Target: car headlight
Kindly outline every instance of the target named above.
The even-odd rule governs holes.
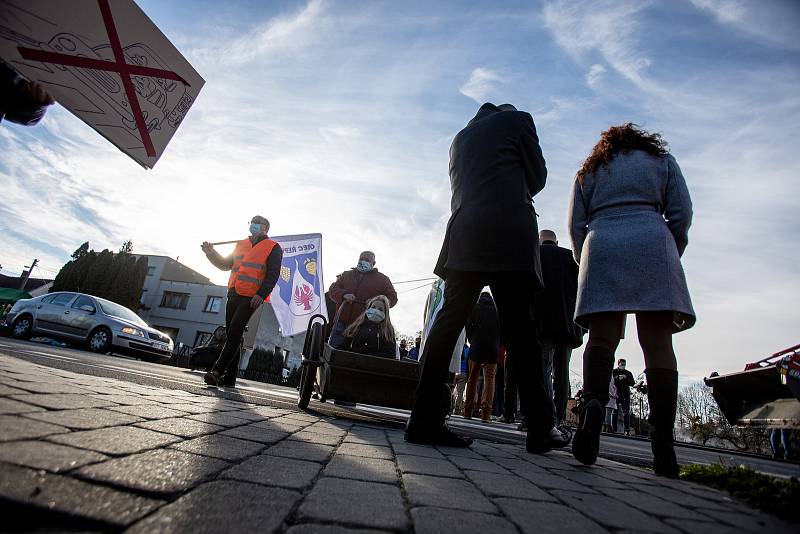
[[[145,335],[143,331],[132,327],[123,327],[120,332],[127,334],[141,337],[145,337]]]

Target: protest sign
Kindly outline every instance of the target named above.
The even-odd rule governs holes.
[[[279,279],[271,295],[270,301],[280,326],[282,336],[290,336],[306,330],[310,318],[317,313],[327,317],[327,312],[325,304],[321,254],[321,234],[304,234],[287,236],[271,237],[283,248],[283,258]]]
[[[153,168],[198,95],[205,82],[189,63],[132,0],[72,0],[65,2],[46,0],[1,0],[0,5],[0,59],[26,79],[41,84],[58,102],[145,168]]]

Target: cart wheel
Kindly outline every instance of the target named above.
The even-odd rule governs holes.
[[[305,410],[309,403],[314,387],[314,383],[317,372],[317,365],[314,364],[320,361],[323,348],[324,329],[322,323],[314,323],[308,332],[305,346],[306,350],[301,377],[298,404],[299,408]]]

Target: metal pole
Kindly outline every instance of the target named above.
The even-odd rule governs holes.
[[[221,245],[238,243],[241,240],[233,240],[229,241],[216,242],[208,243],[213,246]]]
[[[23,271],[21,278],[21,283],[19,289],[23,291],[31,274],[33,269],[38,263],[38,259],[34,259],[28,271]]]

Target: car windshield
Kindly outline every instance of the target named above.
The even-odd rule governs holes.
[[[127,308],[118,304],[108,301],[97,299],[98,302],[103,312],[107,315],[119,318],[133,323],[143,327],[149,326],[136,314]]]

